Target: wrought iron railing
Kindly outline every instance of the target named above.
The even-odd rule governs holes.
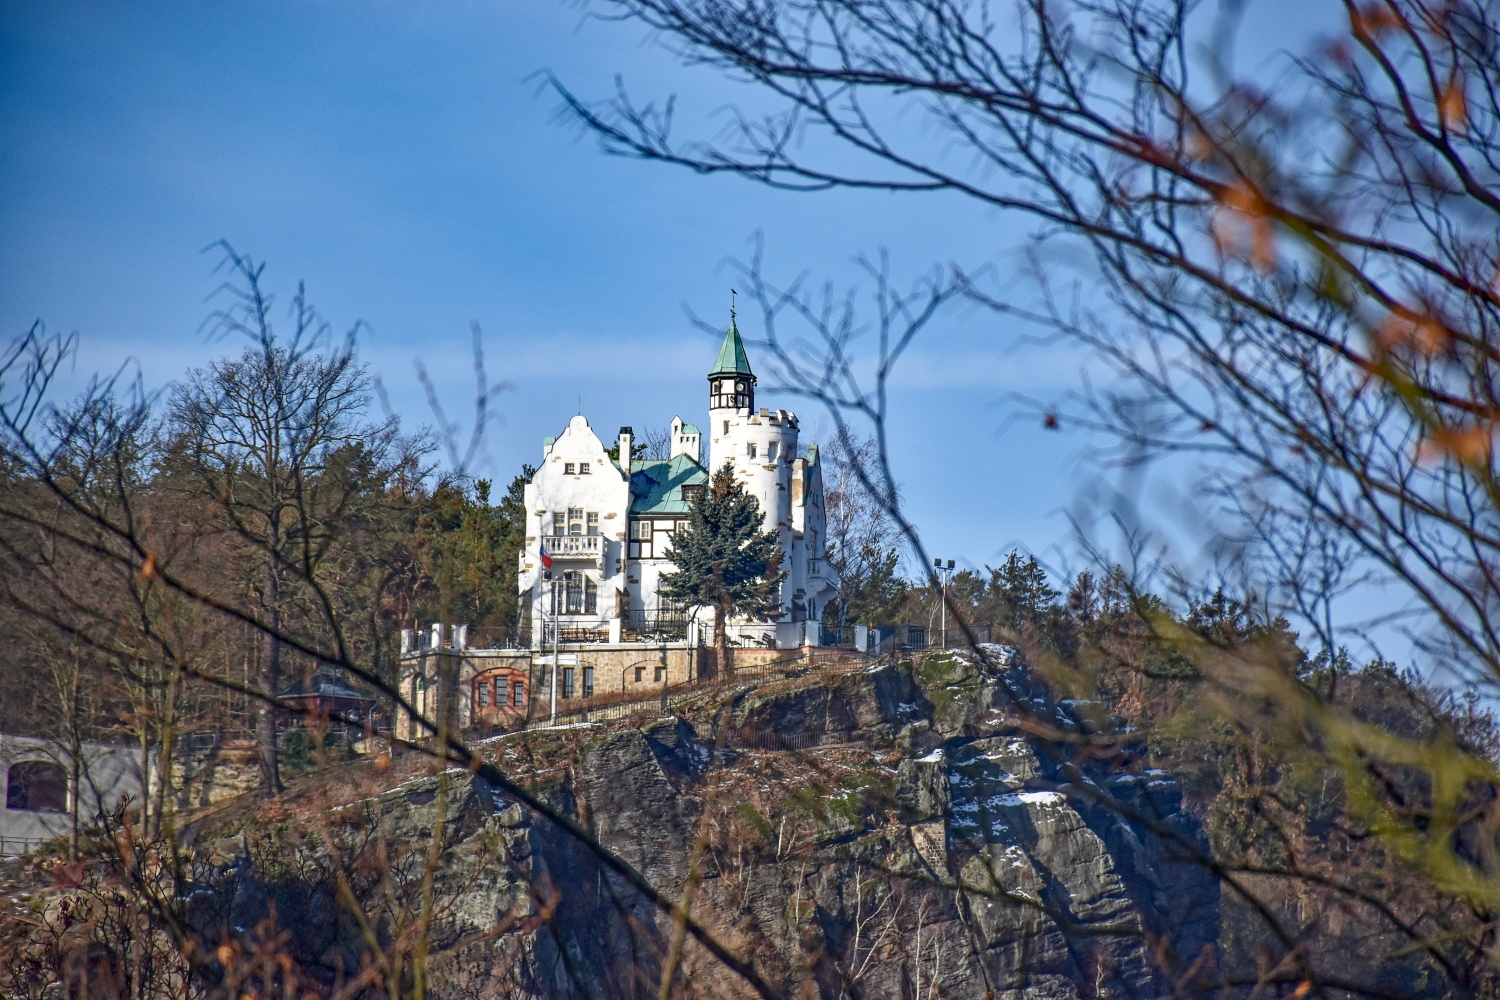
[[[558,623],[547,621],[542,622],[542,649],[550,648],[554,642],[554,627],[560,639],[560,644],[565,646],[570,645],[608,643],[610,636],[610,630],[607,623],[592,622],[584,624],[574,624],[565,620]]]
[[[466,648],[482,650],[499,649],[528,649],[531,644],[531,632],[529,616],[520,627],[510,626],[488,626],[472,628],[467,635]]]
[[[638,610],[631,610],[622,615],[621,632],[623,642],[683,642],[688,636],[689,617],[685,614],[661,613]]]

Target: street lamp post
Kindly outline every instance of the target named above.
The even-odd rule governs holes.
[[[955,566],[955,560],[948,559],[945,566],[942,558],[935,558],[933,563],[935,572],[940,584],[941,625],[940,642],[942,648],[948,648],[947,635],[947,624],[946,589]]]

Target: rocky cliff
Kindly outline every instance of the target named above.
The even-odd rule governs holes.
[[[1209,964],[1218,928],[1218,885],[1192,857],[1207,845],[1170,775],[1140,770],[1114,722],[1095,705],[1052,702],[1003,649],[981,657],[947,654],[848,673],[743,685],[705,695],[678,716],[649,723],[533,733],[488,742],[485,756],[542,794],[673,899],[691,890],[693,915],[782,995],[802,997],[1112,997],[1165,995],[1194,962]],[[435,997],[656,997],[665,966],[681,958],[676,996],[751,996],[744,981],[691,941],[674,953],[672,923],[558,828],[462,771],[420,778],[305,822],[221,840],[220,865],[234,886],[197,919],[246,929],[268,918],[299,930],[292,942],[300,965],[332,983],[370,966],[372,938],[390,955],[427,927],[426,986]],[[269,863],[265,837],[296,837],[301,826],[304,864]],[[350,893],[361,902],[361,921],[338,913]]]

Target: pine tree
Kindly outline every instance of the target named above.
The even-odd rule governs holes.
[[[778,590],[784,575],[779,570],[781,555],[775,532],[759,531],[762,518],[758,503],[734,477],[730,462],[714,473],[705,498],[693,505],[687,527],[677,531],[668,557],[678,569],[662,576],[662,594],[688,607],[711,607],[714,612],[714,641],[718,666],[726,675],[733,672],[729,669],[726,622],[734,616],[768,620],[780,612]]]

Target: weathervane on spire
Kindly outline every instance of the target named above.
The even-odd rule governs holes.
[[[738,293],[731,287],[731,322],[735,319],[736,314],[735,307],[735,297]]]

